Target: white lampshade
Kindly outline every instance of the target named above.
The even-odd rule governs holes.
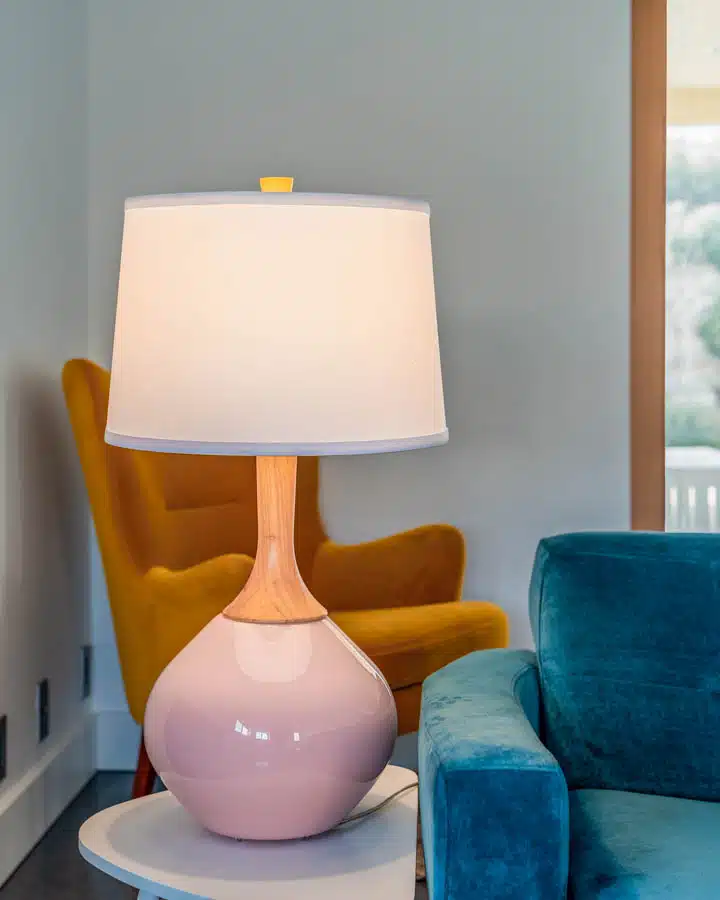
[[[437,334],[428,205],[404,200],[346,195],[252,192],[141,197],[126,202],[106,441],[111,444],[139,449],[202,454],[303,455],[378,452],[425,447],[447,441]]]

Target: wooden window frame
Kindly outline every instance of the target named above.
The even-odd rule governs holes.
[[[632,0],[632,169],[630,339],[630,436],[631,524],[633,529],[664,530],[665,522],[665,297],[667,90],[667,0]]]

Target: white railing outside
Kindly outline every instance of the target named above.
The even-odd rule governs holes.
[[[720,532],[720,518],[718,504],[720,496],[720,450],[708,447],[666,448],[666,531],[703,531]]]

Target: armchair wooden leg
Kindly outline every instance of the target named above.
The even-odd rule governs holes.
[[[134,779],[132,793],[132,798],[135,799],[146,796],[152,793],[157,775],[148,756],[144,741],[144,737],[141,733],[141,736],[137,766]]]

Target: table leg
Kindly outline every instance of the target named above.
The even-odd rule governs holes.
[[[155,895],[150,893],[144,890],[140,890],[137,896],[137,900],[161,900]]]

